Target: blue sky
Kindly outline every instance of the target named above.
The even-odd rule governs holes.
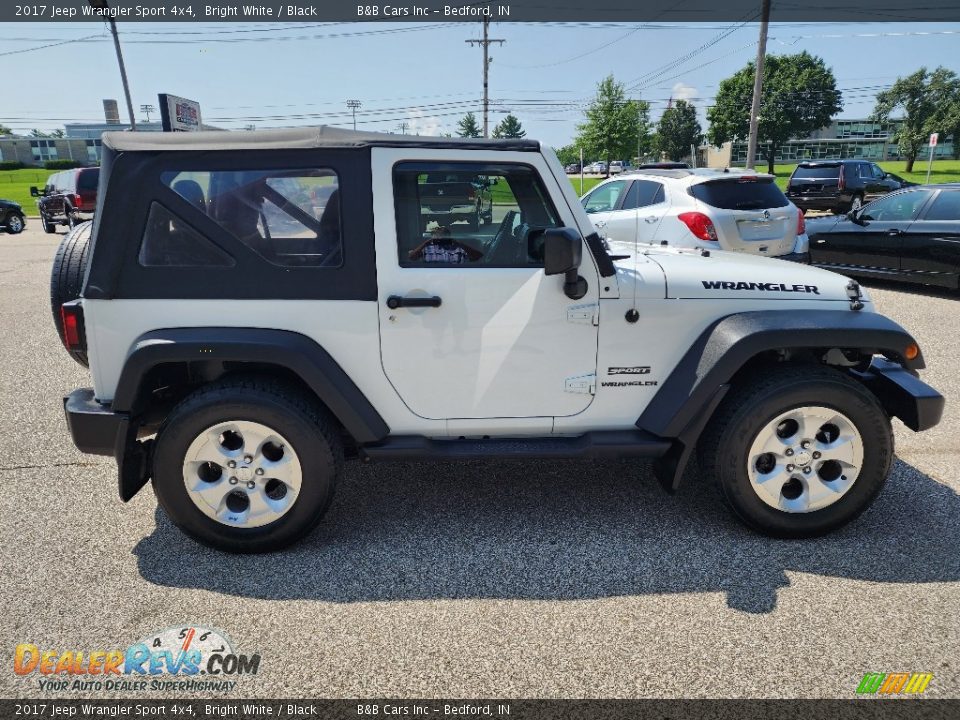
[[[140,104],[157,104],[157,92],[168,92],[200,101],[205,122],[227,128],[328,124],[351,126],[347,99],[359,99],[358,128],[394,132],[405,122],[408,131],[429,134],[452,132],[465,111],[480,109],[482,63],[480,50],[464,41],[481,36],[480,22],[456,23],[175,24],[118,23],[137,116]],[[610,73],[651,104],[653,119],[659,117],[670,97],[692,100],[702,111],[711,103],[719,82],[755,57],[757,24],[714,23],[693,25],[577,24],[492,24],[490,36],[507,42],[491,48],[491,126],[509,110],[519,117],[529,136],[556,146],[569,142],[598,81]],[[0,28],[0,78],[4,78],[0,122],[19,132],[60,127],[65,121],[102,120],[101,98],[117,98],[125,120],[119,74],[106,25],[87,23],[7,24]],[[960,24],[773,23],[767,52],[781,54],[806,50],[825,59],[844,93],[843,118],[869,115],[876,92],[919,67],[943,65],[960,73]]]

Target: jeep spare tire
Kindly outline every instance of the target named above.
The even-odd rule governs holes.
[[[62,240],[53,262],[50,287],[50,295],[52,315],[59,337],[66,347],[61,309],[63,304],[79,298],[87,265],[92,222],[88,221],[76,226],[68,232]],[[67,348],[72,358],[83,366],[88,367],[87,352]]]

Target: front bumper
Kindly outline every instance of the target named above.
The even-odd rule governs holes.
[[[129,414],[115,412],[108,406],[96,401],[93,388],[79,388],[64,397],[64,407],[67,425],[74,443],[83,453],[113,456],[118,463],[119,489],[121,498],[126,501],[132,498],[149,479],[150,457],[153,440],[138,441],[136,437],[137,426],[132,425]]]
[[[874,358],[868,370],[862,373],[854,373],[878,398],[889,414],[899,418],[907,427],[918,432],[928,429],[938,424],[941,418],[945,403],[944,397],[934,389],[919,379],[916,374],[896,363],[880,358]]]

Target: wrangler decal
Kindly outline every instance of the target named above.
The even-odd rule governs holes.
[[[815,285],[803,285],[797,284],[789,285],[782,283],[747,282],[743,281],[736,282],[730,281],[702,281],[703,287],[707,289],[768,291],[775,292],[783,292],[806,293],[819,295],[819,288]]]

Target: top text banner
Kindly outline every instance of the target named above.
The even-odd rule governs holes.
[[[3,0],[0,4],[0,22],[103,21],[108,15],[120,22],[324,22],[369,21],[461,22],[486,18],[496,22],[555,22],[686,23],[720,21],[728,22],[757,21],[760,13],[760,0],[558,0],[488,0],[458,4],[423,0],[415,2],[363,3],[356,0],[315,0],[311,2],[242,2],[231,0],[215,2],[196,2],[184,0],[41,0],[32,4]],[[960,22],[960,0],[923,0],[917,4],[900,0],[773,0],[771,20],[775,22]],[[95,9],[92,5],[107,5],[106,9]]]

